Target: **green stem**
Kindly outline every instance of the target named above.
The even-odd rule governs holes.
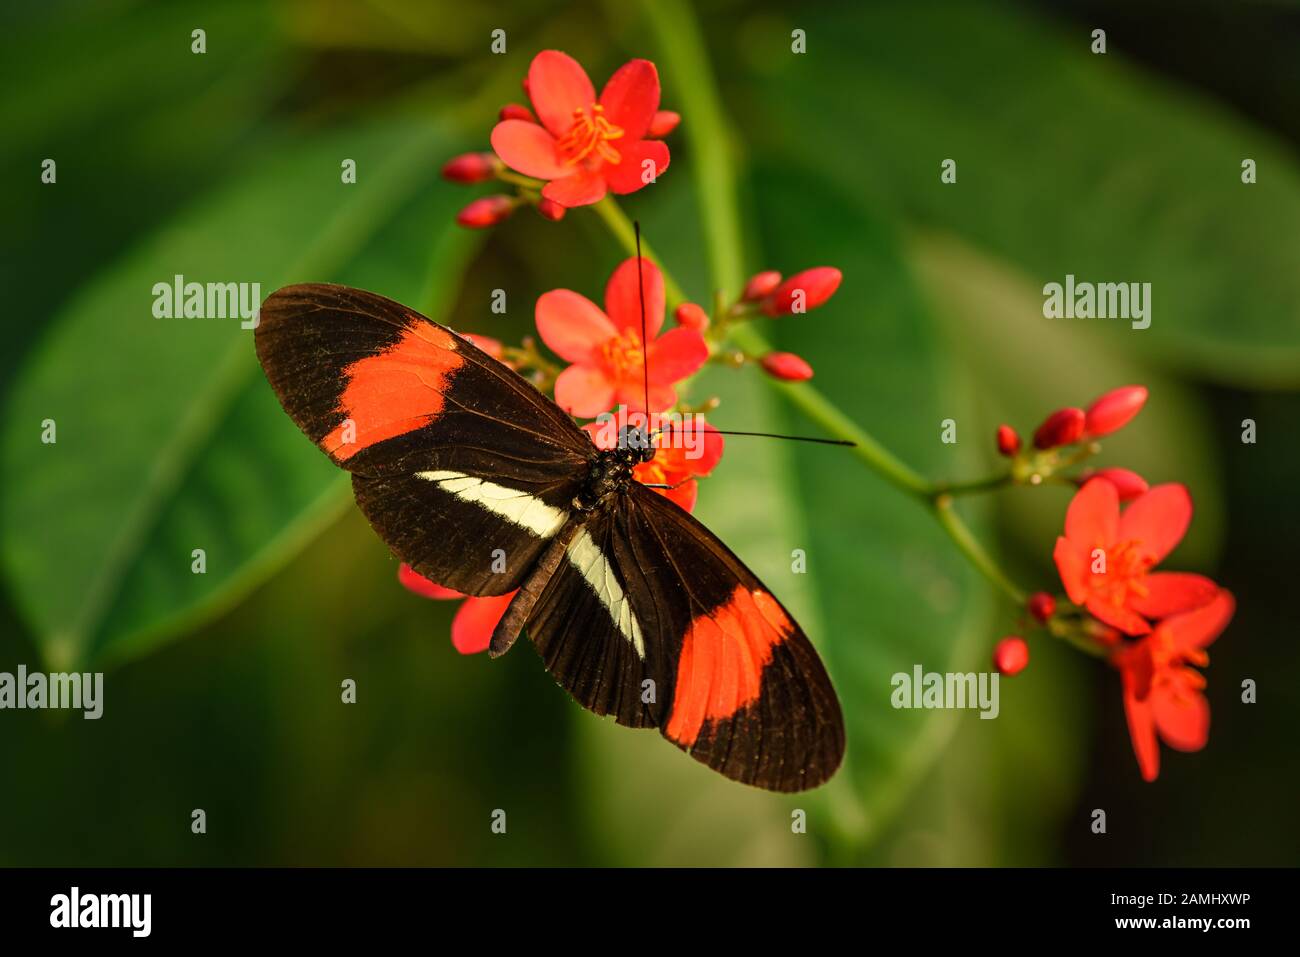
[[[933,500],[930,507],[937,520],[965,557],[993,584],[1006,594],[1015,605],[1023,605],[1028,596],[1010,580],[954,510],[952,497],[940,495]]]
[[[619,242],[632,254],[636,254],[636,241],[635,230],[632,222],[612,197],[608,195],[591,207],[597,213]],[[671,310],[686,300],[681,289],[665,267],[663,262],[653,251],[648,243],[642,238],[641,245],[641,252],[644,257],[658,265],[663,277],[667,307]]]

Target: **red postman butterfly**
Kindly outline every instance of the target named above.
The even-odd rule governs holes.
[[[600,450],[564,411],[521,376],[452,331],[387,298],[338,285],[304,284],[279,289],[264,303],[256,333],[257,355],[284,409],[313,442],[351,475],[356,502],[393,553],[425,577],[470,596],[499,595],[518,589],[492,637],[490,652],[499,656],[525,631],[555,679],[585,708],[630,727],[653,727],[693,757],[734,780],[780,792],[819,786],[837,770],[844,752],[845,735],[839,702],[819,657],[801,629],[752,572],[713,534],[674,502],[633,480],[633,466],[654,456],[648,442],[621,441],[612,450]]]

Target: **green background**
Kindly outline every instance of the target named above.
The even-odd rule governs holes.
[[[0,668],[105,669],[105,715],[0,711],[0,864],[1295,864],[1299,847],[1293,577],[1300,372],[1300,21],[1290,4],[1183,5],[1061,4],[596,4],[306,1],[279,3],[52,3],[3,14],[4,349],[0,463]],[[1165,751],[1159,782],[1143,784],[1129,748],[1115,672],[1034,634],[1030,668],[1002,685],[1000,718],[889,708],[894,671],[981,669],[1017,615],[969,569],[929,516],[840,450],[733,438],[696,511],[770,584],[821,648],[844,704],[850,737],[846,767],[826,789],[792,798],[751,791],[710,773],[658,739],[595,719],[557,690],[526,643],[500,661],[456,655],[447,636],[453,605],[423,601],[396,585],[396,565],[352,505],[346,482],[280,412],[237,321],[153,319],[151,286],[178,273],[198,282],[340,281],[384,293],[459,328],[519,341],[541,291],[564,286],[595,296],[623,252],[587,210],[550,224],[526,209],[488,234],[452,226],[456,210],[486,189],[451,186],[436,175],[446,157],[485,146],[498,106],[516,100],[532,54],[551,46],[575,55],[599,84],[631,56],[657,61],[667,108],[683,112],[667,174],[625,203],[688,295],[700,301],[758,268],[840,267],[845,283],[827,307],[762,329],[813,364],[819,389],[910,464],[932,478],[982,475],[997,466],[991,434],[1001,420],[1028,432],[1046,412],[1134,381],[1151,387],[1147,409],[1105,448],[1103,461],[1190,486],[1198,514],[1170,565],[1210,573],[1238,595],[1238,616],[1211,652],[1211,743],[1195,756]],[[1006,491],[961,511],[1027,588],[1056,586],[1050,555],[1069,493],[1050,488]],[[1069,273],[1082,280],[1152,282],[1153,325],[1043,319],[1041,285]],[[755,375],[712,370],[692,394],[720,396],[719,427],[808,433],[816,429]],[[808,575],[790,573],[791,549],[807,551]],[[1089,53],[1093,28],[1107,29],[1108,53]],[[791,834],[791,810],[809,812],[808,834]],[[207,811],[207,835],[190,833],[191,809]],[[491,290],[507,290],[507,314],[490,313]],[[1240,703],[1242,680],[1258,682],[1258,704]],[[190,549],[202,547],[209,570],[190,574]],[[943,159],[957,160],[957,184],[939,182]],[[946,418],[959,423],[956,446],[938,440]],[[57,160],[57,184],[40,183],[44,158]],[[45,418],[57,421],[58,444],[39,442]],[[492,30],[506,30],[507,53],[489,53]],[[356,160],[357,184],[340,183],[342,160]],[[1240,182],[1245,157],[1258,162],[1258,183]],[[207,53],[190,52],[192,29],[206,30]],[[340,703],[345,678],[357,681],[357,704]],[[496,808],[508,812],[505,836],[488,828]],[[1090,831],[1095,808],[1107,811],[1107,834]],[[792,30],[806,31],[807,53],[791,53]],[[1241,443],[1245,418],[1257,421],[1258,442]]]

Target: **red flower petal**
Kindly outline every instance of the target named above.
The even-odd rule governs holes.
[[[1120,541],[1135,540],[1140,542],[1143,553],[1155,564],[1164,558],[1182,539],[1192,516],[1193,507],[1190,496],[1185,486],[1174,482],[1154,487],[1129,505],[1120,519],[1118,533]],[[1097,483],[1089,482],[1089,486]]]
[[[535,309],[535,321],[542,340],[559,357],[570,363],[583,363],[591,361],[601,345],[618,334],[618,330],[605,314],[586,297],[567,289],[556,289],[544,293],[537,301]]]
[[[1211,644],[1228,625],[1235,611],[1235,598],[1226,590],[1220,590],[1217,596],[1207,605],[1194,611],[1171,616],[1160,624],[1160,628],[1168,633],[1179,650],[1186,651],[1203,648]]]
[[[665,297],[662,273],[654,263],[643,258],[642,276],[638,277],[636,256],[622,261],[611,275],[605,287],[604,301],[606,313],[612,323],[619,331],[632,330],[641,334],[640,284],[644,283],[645,301],[646,335],[652,341],[663,325],[665,316]],[[652,361],[651,372],[655,371]]]
[[[558,155],[555,137],[541,126],[518,119],[510,119],[497,123],[491,134],[491,144],[498,156],[510,167],[525,175],[548,180],[563,178],[573,173],[573,168],[565,164]]]
[[[591,418],[609,410],[615,403],[616,391],[615,384],[611,382],[604,370],[596,367],[580,365],[572,365],[561,372],[555,383],[555,402],[569,414],[582,418]]]
[[[426,598],[440,600],[464,598],[463,594],[445,587],[418,573],[407,563],[399,564],[398,579],[403,586],[414,593]]]
[[[1127,604],[1131,609],[1148,618],[1164,618],[1168,616],[1191,611],[1205,606],[1215,598],[1219,591],[1217,584],[1204,576],[1187,573],[1164,572],[1148,574],[1142,581],[1148,591],[1148,595],[1130,597]]]
[[[1140,615],[1126,607],[1120,607],[1097,598],[1089,596],[1085,601],[1085,607],[1097,619],[1130,635],[1137,636],[1148,634],[1151,630],[1150,624]]]
[[[1149,488],[1148,483],[1139,475],[1131,470],[1115,467],[1101,468],[1087,477],[1096,477],[1106,479],[1115,485],[1121,502],[1128,502],[1147,492]]]
[[[630,411],[646,411],[643,384],[641,378],[620,383],[616,395],[616,401],[627,406]],[[675,389],[669,385],[655,384],[652,379],[649,391],[649,409],[652,413],[665,411],[675,404],[677,397]]]
[[[454,617],[451,628],[452,644],[462,654],[474,654],[487,650],[493,632],[516,592],[512,591],[504,595],[487,597],[473,597],[466,599]]]
[[[1200,750],[1207,744],[1210,721],[1210,708],[1207,700],[1200,692],[1189,690],[1181,694],[1176,694],[1170,689],[1162,689],[1151,696],[1151,707],[1155,724],[1161,738],[1170,746],[1180,751],[1191,752]]]
[[[543,188],[542,195],[553,202],[569,208],[593,204],[603,198],[607,190],[605,181],[600,175],[581,169],[561,179],[554,179]]]
[[[573,58],[562,52],[554,50],[540,51],[534,58],[527,74],[527,91],[541,123],[556,137],[562,136],[571,128],[575,109],[589,109],[595,102],[595,90],[584,69]]]
[[[1120,522],[1118,492],[1113,484],[1103,479],[1091,479],[1074,496],[1067,510],[1065,526],[1065,534],[1071,541],[1089,548],[1107,548],[1114,543]]]
[[[1085,600],[1089,592],[1090,572],[1090,553],[1087,547],[1064,537],[1058,537],[1054,551],[1054,559],[1063,584],[1072,602],[1081,603]]]
[[[623,142],[641,140],[646,134],[658,108],[660,97],[660,85],[656,67],[652,62],[642,59],[635,59],[627,63],[614,73],[603,89],[599,101],[604,110],[607,120],[624,131]]]
[[[654,164],[654,178],[658,178],[669,167],[670,155],[667,145],[660,141],[644,140],[629,142],[620,139],[611,142],[620,154],[620,163],[603,167],[603,174],[610,190],[619,195],[635,192],[647,185],[645,160],[651,160]]]
[[[708,348],[701,334],[695,330],[677,326],[651,342],[649,350],[649,370],[651,383],[657,385],[671,384],[690,376],[700,369],[708,359]]]
[[[1138,701],[1132,691],[1126,686],[1124,696],[1124,707],[1132,745],[1144,780],[1151,782],[1157,778],[1159,769],[1159,752],[1154,715],[1149,701]]]

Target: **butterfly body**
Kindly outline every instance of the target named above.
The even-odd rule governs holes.
[[[630,727],[651,727],[710,768],[744,783],[779,791],[797,791],[825,782],[843,759],[844,731],[838,700],[813,646],[781,604],[724,544],[677,504],[635,480],[634,468],[655,454],[645,430],[623,429],[615,449],[599,450],[569,416],[522,377],[450,330],[384,297],[341,286],[309,284],[281,288],[265,302],[256,335],[258,357],[285,411],[336,465],[351,471],[356,502],[393,553],[425,577],[470,596],[514,594],[492,637],[489,653],[500,656],[525,632],[554,678],[585,708]]]

